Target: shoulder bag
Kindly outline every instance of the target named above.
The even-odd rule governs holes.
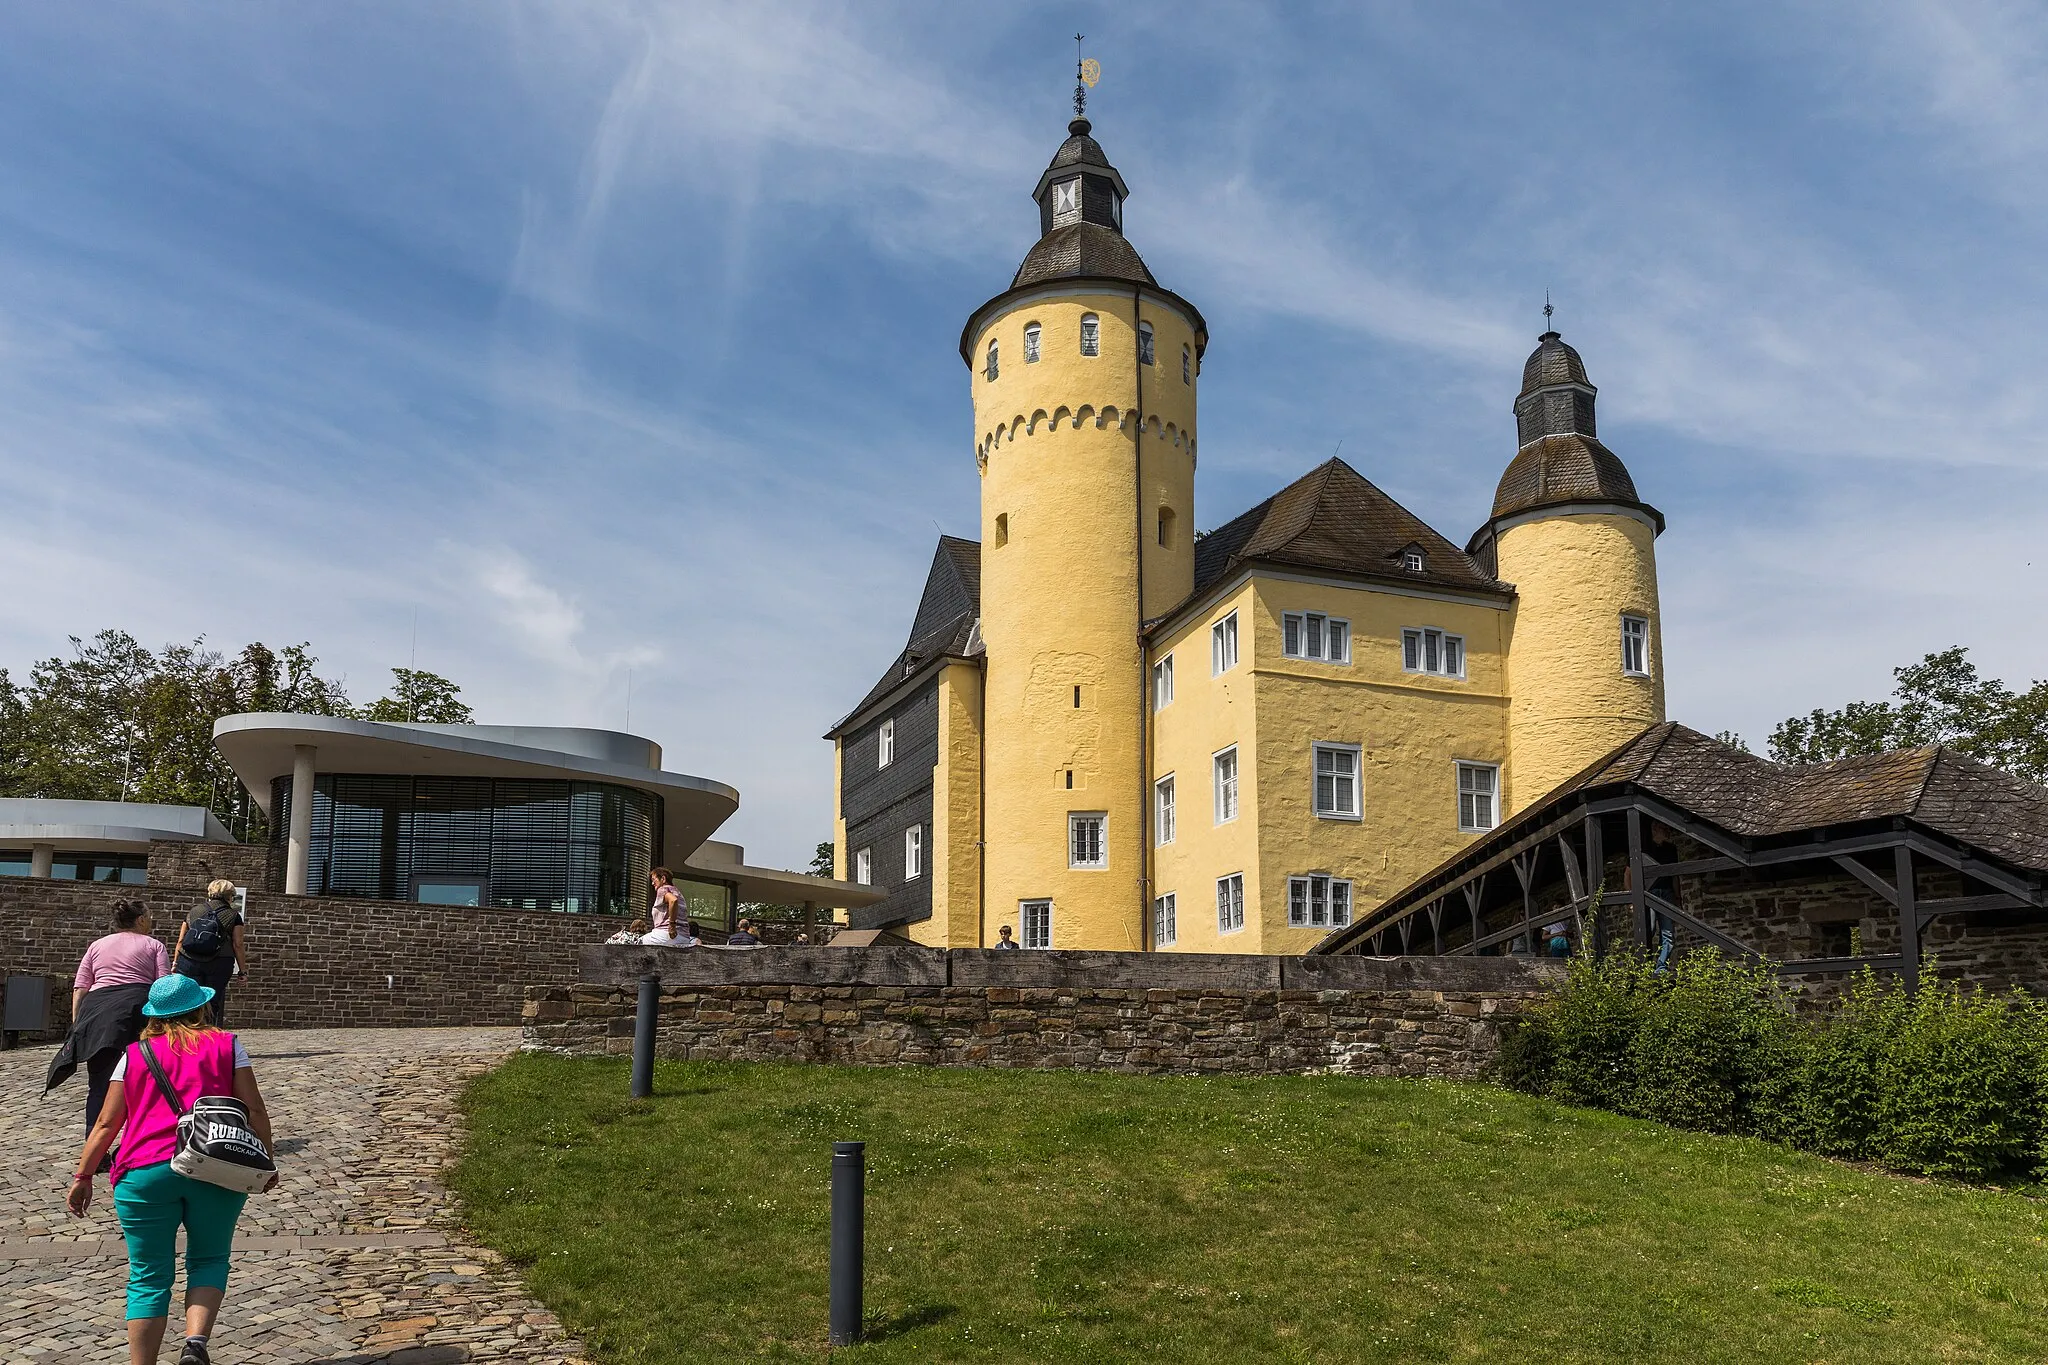
[[[251,1127],[247,1106],[233,1096],[207,1096],[197,1099],[189,1110],[181,1103],[147,1040],[138,1046],[166,1103],[179,1115],[175,1153],[170,1164],[177,1174],[246,1194],[262,1191],[276,1173],[275,1161]]]

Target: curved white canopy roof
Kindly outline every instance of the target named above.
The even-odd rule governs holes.
[[[0,798],[0,846],[15,848],[46,843],[59,850],[146,852],[152,840],[235,842],[224,826],[204,807],[143,803],[32,798]]]

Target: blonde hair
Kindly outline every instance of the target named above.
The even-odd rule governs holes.
[[[208,884],[206,888],[206,894],[209,899],[225,900],[231,898],[236,888],[236,884],[232,880],[222,879],[216,879]]]
[[[212,1004],[211,1000],[206,1004],[179,1016],[149,1019],[141,1035],[143,1042],[161,1037],[166,1038],[174,1049],[181,1052],[188,1052],[194,1049],[205,1036],[222,1032],[211,1020]]]

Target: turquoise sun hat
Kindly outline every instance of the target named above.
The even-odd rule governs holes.
[[[153,1018],[174,1018],[191,1013],[212,1001],[216,993],[213,989],[179,973],[173,973],[157,980],[152,986],[142,1012],[145,1016]]]

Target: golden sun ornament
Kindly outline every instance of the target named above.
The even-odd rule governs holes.
[[[1094,58],[1084,59],[1080,66],[1080,76],[1083,82],[1091,88],[1099,82],[1101,71],[1099,62]]]

